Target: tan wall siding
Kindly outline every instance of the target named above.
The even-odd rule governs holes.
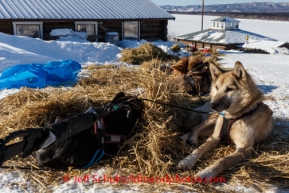
[[[183,40],[178,40],[178,42],[179,42],[186,45],[192,44],[192,42],[191,41]]]
[[[205,42],[204,47],[208,47],[211,48],[212,46],[212,44],[206,44]]]
[[[204,43],[196,43],[196,48],[204,48]]]
[[[212,45],[212,49],[218,49],[225,50],[225,46],[219,45]]]

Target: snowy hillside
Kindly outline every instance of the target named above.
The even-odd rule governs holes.
[[[280,3],[267,2],[264,0],[264,2],[254,2],[254,1],[246,3],[239,3],[225,4],[205,5],[204,9],[208,12],[250,12],[254,13],[275,12],[288,12],[289,3],[280,1]],[[189,12],[201,12],[202,8],[201,5],[191,5],[181,6],[163,5],[162,8],[167,11]],[[192,4],[195,3],[192,0]]]

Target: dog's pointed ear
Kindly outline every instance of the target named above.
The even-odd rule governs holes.
[[[223,70],[216,66],[215,64],[211,63],[210,62],[209,67],[212,79],[215,80],[216,80],[221,73],[223,73]]]
[[[183,57],[185,58],[182,58],[176,63],[171,66],[173,70],[175,70],[182,73],[182,74],[186,74],[188,71],[188,59],[189,61],[188,57]]]
[[[179,65],[175,64],[177,65],[172,65],[171,67],[172,69],[182,73],[185,74],[186,70],[185,69],[186,67],[182,65]]]
[[[192,70],[194,67],[200,65],[198,64],[203,64],[203,59],[199,56],[192,56],[188,58],[188,70]]]
[[[246,71],[243,66],[241,62],[237,61],[235,64],[233,72],[233,75],[238,79],[242,79],[246,78],[247,73],[246,72]]]

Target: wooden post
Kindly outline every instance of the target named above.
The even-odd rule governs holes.
[[[203,23],[204,9],[204,0],[202,0],[202,20],[201,27],[201,31],[203,31]]]

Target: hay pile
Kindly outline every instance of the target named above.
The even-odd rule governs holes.
[[[0,101],[1,113],[0,111],[1,120],[0,124],[1,138],[13,131],[29,127],[42,127],[53,122],[56,116],[67,116],[85,111],[89,107],[108,102],[120,91],[124,91],[128,94],[137,94],[141,98],[146,98],[184,107],[195,107],[199,105],[199,101],[186,94],[178,93],[168,85],[169,76],[158,69],[148,69],[143,66],[133,68],[129,67],[101,66],[103,67],[91,66],[92,76],[81,80],[76,86],[69,89],[65,88],[29,89],[25,88],[19,92]],[[120,173],[127,174],[163,177],[167,174],[173,176],[177,174],[181,176],[193,176],[197,172],[209,165],[214,161],[233,152],[235,148],[222,146],[205,155],[191,171],[177,171],[176,166],[181,159],[193,150],[177,141],[177,136],[183,131],[178,129],[186,113],[184,110],[176,109],[145,101],[145,110],[143,118],[139,123],[140,129],[137,134],[127,141],[122,147],[117,156],[107,160],[101,160],[100,163],[90,168],[89,171],[71,170],[69,175],[88,173],[97,168],[106,167],[108,172],[117,169]],[[258,146],[256,152],[257,156],[229,169],[222,174],[230,183],[240,182],[244,184],[256,186],[261,191],[264,187],[264,182],[281,186],[288,185],[289,169],[289,140],[281,137],[282,127],[275,125],[275,131],[266,142]],[[50,185],[62,184],[64,172],[48,171],[37,171],[32,168],[38,167],[35,157],[24,159],[16,158],[6,162],[5,165],[27,166],[33,169],[27,171],[17,170],[25,179],[29,180],[42,189],[46,189]],[[212,184],[185,184],[189,189],[202,191],[216,191]],[[178,188],[179,183],[174,186],[170,185],[170,189]],[[160,183],[158,189],[168,187]]]
[[[172,45],[170,49],[174,52],[179,52],[181,49],[179,45],[180,44],[174,44],[173,47]]]
[[[122,50],[121,55],[120,61],[123,62],[129,63],[130,64],[139,65],[144,62],[147,61],[151,61],[149,60],[156,59],[166,61],[166,60],[171,57],[167,54],[160,48],[150,43],[145,43],[136,48],[129,48]]]
[[[213,62],[214,64],[218,64],[218,59],[219,61],[218,57],[222,55],[216,50],[212,49],[210,54],[211,55],[207,56],[206,57],[207,53],[205,53],[200,50],[195,52],[190,52],[193,54],[191,55],[199,56],[205,59],[203,60],[206,62]]]

